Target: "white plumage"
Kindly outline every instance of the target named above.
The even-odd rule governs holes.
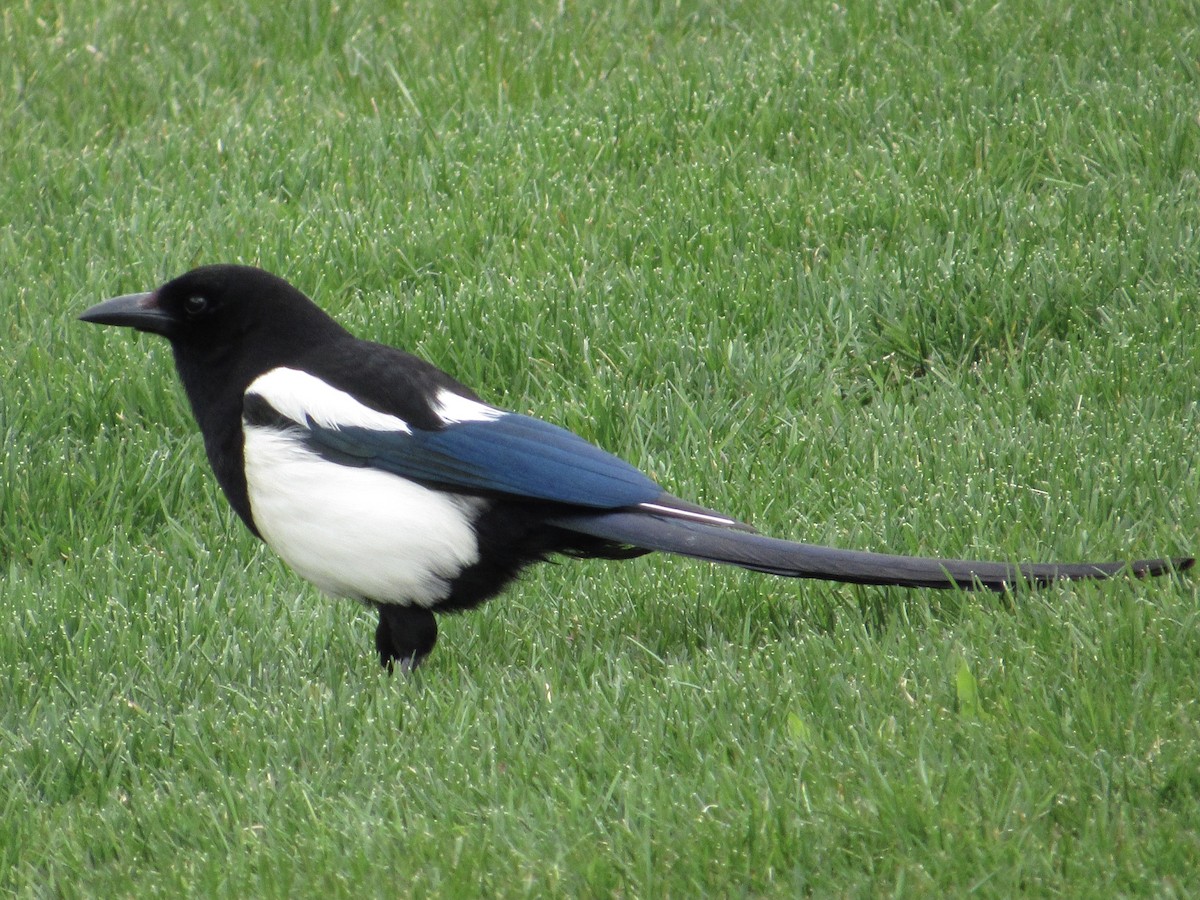
[[[305,425],[308,418],[322,427],[335,429],[352,426],[384,431],[412,432],[408,424],[398,417],[377,411],[361,403],[348,393],[332,386],[312,374],[292,368],[278,367],[263,374],[250,384],[245,393],[260,395],[278,412],[301,425]]]
[[[507,414],[504,411],[454,393],[443,388],[437,394],[434,410],[444,424],[459,424],[469,422],[485,422],[494,421]]]
[[[305,446],[301,432],[244,424],[244,463],[252,516],[263,538],[294,570],[330,595],[429,606],[448,596],[450,580],[479,559],[478,541],[471,523],[486,500],[433,490],[380,470],[332,464]],[[300,424],[310,419],[328,428],[355,426],[409,432],[402,419],[374,411],[314,376],[291,369],[275,369],[258,378],[247,391],[260,395],[275,409]]]
[[[706,511],[684,509],[655,503],[644,502],[637,504],[637,508],[653,513],[664,515],[674,518],[685,519],[724,527],[740,525],[734,518]]]

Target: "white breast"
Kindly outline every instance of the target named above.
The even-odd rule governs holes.
[[[325,460],[303,446],[297,436],[271,428],[246,425],[244,450],[247,484],[253,519],[265,541],[298,573],[329,594],[381,602],[432,605],[448,596],[450,580],[479,559],[478,542],[471,521],[486,501],[433,490],[375,469],[344,466]]]

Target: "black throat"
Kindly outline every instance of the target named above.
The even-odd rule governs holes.
[[[225,348],[214,348],[208,353],[198,353],[192,348],[176,346],[174,350],[176,366],[195,418],[202,433],[207,457],[220,486],[234,510],[255,535],[261,538],[253,519],[244,469],[244,436],[242,424],[242,407],[245,390],[253,380],[270,366],[247,366],[245,359]]]

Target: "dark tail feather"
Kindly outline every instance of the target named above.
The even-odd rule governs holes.
[[[786,577],[825,579],[850,583],[914,587],[1007,590],[1024,582],[1040,586],[1056,580],[1101,579],[1124,573],[1145,577],[1189,569],[1195,561],[1188,557],[1117,562],[1066,564],[1010,564],[900,556],[838,549],[771,538],[751,532],[668,516],[631,511],[556,516],[550,523],[568,530],[648,550],[669,552]]]

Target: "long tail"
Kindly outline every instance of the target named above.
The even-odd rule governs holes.
[[[1183,571],[1194,565],[1194,558],[1186,557],[1098,563],[1013,565],[1001,563],[900,556],[832,548],[765,537],[734,523],[724,525],[633,509],[555,516],[550,523],[564,529],[647,550],[669,552],[786,577],[823,579],[851,583],[936,588],[988,589],[1003,592],[1023,583],[1041,585],[1060,580],[1101,579],[1123,574],[1145,577]]]

